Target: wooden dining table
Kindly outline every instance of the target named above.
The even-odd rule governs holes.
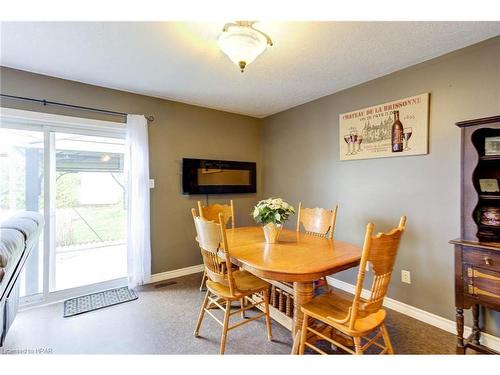
[[[362,250],[359,246],[341,241],[328,239],[285,229],[281,231],[277,244],[266,244],[262,228],[261,226],[231,228],[226,231],[231,262],[253,274],[264,279],[293,283],[294,310],[293,315],[292,334],[294,339],[292,353],[297,353],[300,329],[302,325],[303,317],[301,306],[311,300],[314,295],[314,280],[359,265]]]

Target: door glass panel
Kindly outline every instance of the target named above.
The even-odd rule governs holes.
[[[54,290],[59,290],[83,286],[124,277],[127,273],[125,176],[123,171],[124,155],[124,139],[60,133],[55,133],[56,162],[55,185],[56,194],[55,198],[56,210],[55,214],[56,240],[55,256],[51,258],[54,271],[52,285]]]
[[[5,219],[20,211],[34,211],[43,214],[44,202],[44,132],[38,131],[0,128],[0,221]],[[20,296],[30,296],[43,292],[43,231],[40,236],[39,244],[33,248],[21,275]]]

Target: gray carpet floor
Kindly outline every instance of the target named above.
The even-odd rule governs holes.
[[[199,339],[192,335],[204,294],[198,289],[202,274],[196,274],[174,279],[175,284],[157,288],[152,284],[138,290],[138,300],[68,318],[63,318],[63,303],[25,310],[19,313],[9,333],[0,353],[13,353],[25,349],[45,349],[55,354],[217,354],[219,349],[221,327],[210,317],[206,315],[201,327]],[[387,325],[396,354],[453,354],[455,350],[455,339],[454,335],[396,312],[388,310]],[[237,328],[229,332],[225,354],[290,354],[292,342],[291,333],[273,321],[273,342],[267,340],[264,319]]]

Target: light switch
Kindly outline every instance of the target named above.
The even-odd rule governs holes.
[[[155,188],[155,180],[153,179],[149,179],[149,188],[151,189]]]

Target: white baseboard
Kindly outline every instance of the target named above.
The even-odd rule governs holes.
[[[27,296],[19,298],[19,310],[22,311],[54,304],[62,302],[68,299],[86,295],[106,290],[122,287],[127,285],[127,277],[105,281],[97,284],[87,285],[79,287],[61,290],[49,293],[45,298],[42,293],[32,296]]]
[[[20,305],[19,310],[21,311],[53,304],[61,302],[67,299],[96,292],[96,290],[105,290],[125,286],[127,285],[127,278],[122,278],[120,279],[112,280],[101,283],[98,285],[93,285],[59,291],[50,293],[46,299],[39,296],[31,297],[22,297],[20,300]],[[183,276],[196,273],[203,272],[204,268],[203,264],[183,268],[151,275],[150,281],[147,284],[155,283],[161,281]]]
[[[416,319],[451,333],[456,334],[456,325],[455,321],[450,320],[393,299],[386,297],[384,300],[384,306],[388,308]],[[481,333],[481,343],[497,351],[500,351],[500,338],[486,333]],[[355,290],[355,286],[346,282],[327,276],[328,283],[335,287],[353,294]],[[467,337],[471,332],[471,327],[466,326],[464,329],[464,336]],[[368,298],[370,293],[367,289],[363,289],[362,294],[362,298]]]
[[[153,283],[183,276],[192,274],[197,273],[203,272],[204,268],[204,264],[199,264],[201,265],[197,265],[160,273],[152,274],[149,283]]]

